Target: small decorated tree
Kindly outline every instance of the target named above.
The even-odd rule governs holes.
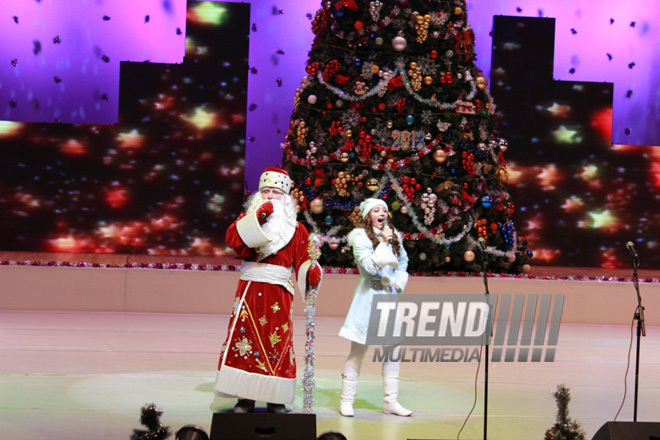
[[[584,440],[586,434],[577,421],[573,421],[569,416],[568,406],[570,402],[570,390],[563,384],[559,384],[557,389],[553,394],[556,400],[557,406],[557,414],[555,424],[545,432],[545,440]]]
[[[170,435],[169,427],[163,426],[159,419],[162,414],[162,411],[158,409],[155,403],[150,403],[143,406],[141,410],[141,416],[140,420],[141,424],[147,427],[147,430],[135,429],[129,440],[166,440]]]

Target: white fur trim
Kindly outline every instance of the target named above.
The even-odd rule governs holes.
[[[237,221],[236,225],[238,234],[245,244],[250,248],[258,248],[272,241],[272,238],[264,232],[257,219],[256,212],[249,212],[243,217]]]
[[[359,207],[362,218],[365,219],[369,212],[376,206],[383,206],[387,210],[388,210],[386,202],[380,199],[370,198],[364,200]]]
[[[235,368],[223,365],[217,373],[214,390],[215,394],[221,397],[235,397],[280,404],[289,404],[294,401],[296,384],[296,378],[291,379],[248,372]]]
[[[307,293],[310,287],[307,284],[307,273],[311,265],[311,261],[309,260],[302,264],[299,268],[297,275],[298,287],[300,292],[303,297],[303,300],[306,300]],[[317,287],[317,291],[320,290],[321,282]],[[321,267],[317,262],[317,265],[322,272]]]
[[[292,181],[289,176],[283,173],[275,171],[264,171],[260,177],[259,184],[259,191],[267,187],[273,188],[277,188],[281,190],[288,195],[290,191],[292,185]]]
[[[372,260],[376,265],[382,268],[388,265],[393,267],[394,269],[398,269],[398,261],[395,255],[388,245],[384,243],[380,243],[376,248],[373,255]]]

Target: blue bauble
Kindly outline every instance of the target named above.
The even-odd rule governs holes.
[[[356,66],[360,66],[362,63],[362,61],[358,58],[357,57],[354,61],[354,63]]]
[[[486,195],[482,197],[481,201],[482,205],[484,208],[488,208],[492,206],[492,198],[488,195]]]
[[[329,215],[324,219],[325,223],[329,225],[333,223],[333,219],[332,216]]]
[[[408,115],[405,120],[408,125],[412,125],[414,123],[415,119],[413,115]]]

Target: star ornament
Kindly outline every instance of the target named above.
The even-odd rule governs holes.
[[[583,180],[588,181],[596,179],[598,176],[598,170],[597,166],[593,165],[588,165],[583,167],[580,176]]]
[[[0,139],[4,138],[8,138],[15,135],[19,132],[23,125],[22,123],[9,121],[0,121]]]
[[[581,198],[574,195],[569,198],[565,199],[561,207],[566,213],[574,212],[580,210],[584,204]]]
[[[141,148],[143,143],[144,137],[139,133],[137,129],[134,129],[128,132],[119,133],[117,137],[117,141],[121,149],[136,149]]]
[[[582,142],[582,138],[579,134],[579,131],[570,129],[563,125],[562,125],[556,130],[551,132],[554,138],[557,143],[566,144],[574,144]]]
[[[227,9],[212,2],[203,2],[193,9],[192,14],[189,14],[188,19],[189,20],[196,23],[210,25],[220,25],[227,16]]]
[[[185,121],[194,125],[197,129],[202,130],[216,126],[217,120],[217,114],[214,112],[209,112],[203,106],[197,108],[191,116],[181,116]]]
[[[555,164],[550,164],[549,166],[543,167],[538,175],[539,182],[544,190],[552,190],[557,189],[555,185],[560,179],[560,175],[558,169]]]
[[[553,102],[552,106],[546,108],[546,110],[550,113],[555,117],[567,117],[571,109],[572,108],[568,105],[564,105]]]
[[[607,229],[616,227],[618,220],[609,210],[604,210],[599,212],[588,212],[591,222],[590,227],[593,229]]]

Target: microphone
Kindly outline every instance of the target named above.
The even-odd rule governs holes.
[[[485,254],[486,250],[486,242],[484,238],[483,237],[479,237],[478,240],[481,249]]]
[[[382,224],[383,224],[383,228],[388,227],[389,227],[388,221],[385,219]],[[393,239],[391,235],[388,240],[388,241],[391,245],[393,243]]]
[[[626,244],[626,248],[628,249],[637,265],[639,265],[639,258],[634,246],[633,242],[629,241]]]

